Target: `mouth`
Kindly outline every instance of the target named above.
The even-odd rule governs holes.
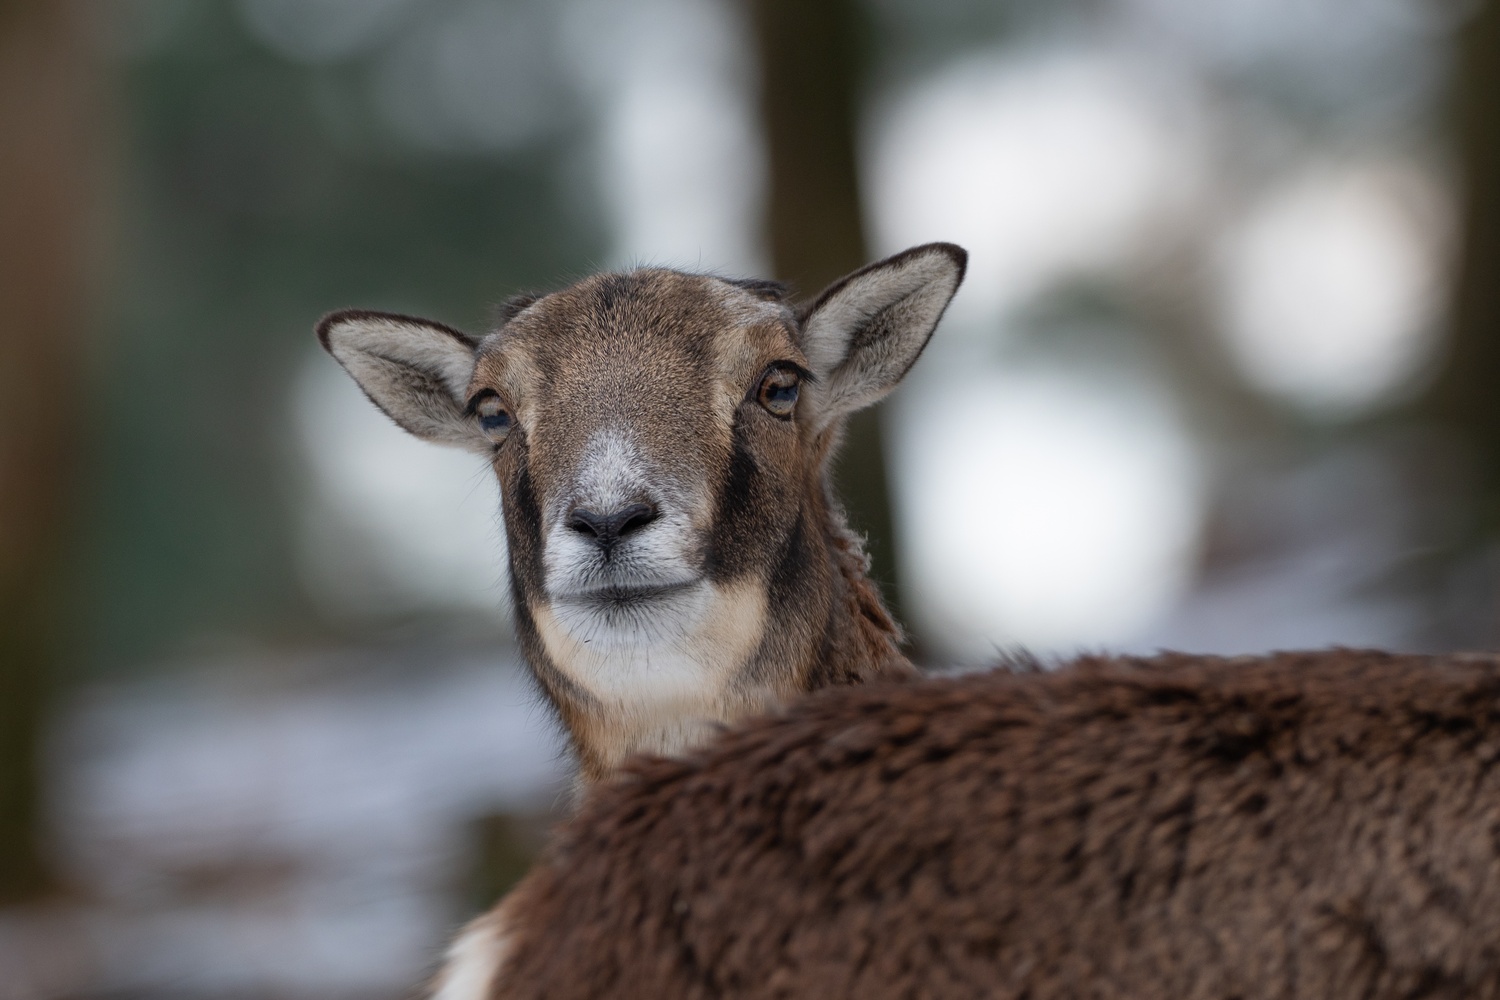
[[[612,585],[569,594],[555,595],[554,601],[571,605],[603,610],[635,608],[670,599],[696,587],[700,581],[694,579],[675,583],[649,586]]]

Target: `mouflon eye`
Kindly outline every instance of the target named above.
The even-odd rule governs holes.
[[[778,366],[769,370],[763,377],[757,391],[757,400],[763,408],[775,416],[785,419],[792,415],[799,395],[800,376],[798,372],[789,368]]]
[[[497,396],[487,395],[475,401],[472,408],[485,435],[497,444],[504,439],[512,424],[512,416]]]

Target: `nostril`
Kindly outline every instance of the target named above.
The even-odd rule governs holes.
[[[604,536],[608,528],[608,519],[588,509],[580,507],[573,510],[568,521],[568,526],[575,531],[598,538]]]
[[[608,553],[622,536],[640,529],[657,519],[659,512],[652,503],[634,503],[608,514],[601,514],[588,508],[578,507],[571,512],[567,523],[570,529],[590,538]]]
[[[617,534],[622,536],[644,527],[658,518],[659,512],[655,506],[647,503],[637,503],[623,509],[615,514],[613,518],[617,525],[616,530]]]

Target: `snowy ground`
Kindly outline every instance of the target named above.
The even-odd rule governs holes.
[[[67,710],[54,749],[56,843],[77,898],[36,909],[0,913],[0,997],[395,997],[405,995],[427,974],[445,939],[467,914],[463,882],[473,865],[475,818],[499,812],[536,816],[557,808],[565,778],[559,743],[512,653],[335,654],[288,666],[249,658],[152,682],[88,691]]]

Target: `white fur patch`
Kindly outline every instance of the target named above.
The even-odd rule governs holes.
[[[502,969],[509,949],[508,935],[503,914],[505,903],[500,907],[472,921],[460,934],[449,948],[431,1000],[489,1000],[497,976]]]
[[[637,614],[616,619],[589,607],[556,602],[531,608],[542,641],[555,666],[604,705],[611,757],[620,758],[639,751],[673,754],[700,740],[708,728],[725,721],[731,702],[726,686],[760,645],[766,624],[766,596],[758,581],[748,580],[721,587],[707,581],[642,606]]]
[[[675,586],[692,582],[699,574],[694,516],[704,505],[700,499],[672,486],[661,471],[651,469],[631,435],[619,428],[604,428],[591,436],[580,457],[572,490],[562,490],[548,505],[543,563],[548,593],[557,599],[605,588],[646,588]],[[605,514],[644,497],[653,498],[659,511],[656,520],[621,540],[606,561],[594,541],[569,527],[568,520],[575,505]]]
[[[647,487],[648,479],[647,465],[632,435],[619,428],[609,427],[598,431],[590,437],[578,465],[574,497],[577,502],[599,511],[612,510],[630,501]]]

